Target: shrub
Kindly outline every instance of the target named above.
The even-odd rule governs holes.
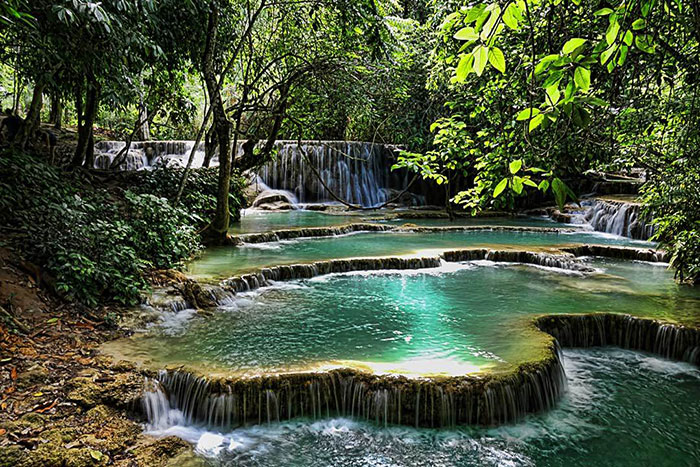
[[[25,154],[7,151],[0,155],[0,222],[11,245],[20,251],[30,260],[42,266],[55,280],[54,288],[69,298],[91,306],[101,302],[116,302],[131,305],[139,300],[140,291],[148,287],[143,274],[148,268],[169,268],[179,266],[183,260],[192,256],[200,247],[199,239],[192,222],[195,213],[182,208],[175,208],[165,199],[156,195],[115,188],[101,188],[94,180],[81,178],[83,172],[64,173]]]
[[[218,186],[218,168],[199,168],[191,171],[180,201],[181,207],[189,214],[191,223],[199,227],[207,225],[214,216],[216,208],[216,198]],[[131,190],[137,193],[146,193],[172,200],[176,197],[184,169],[178,168],[159,168],[151,171],[143,171],[131,172],[124,175]],[[241,194],[246,184],[244,178],[238,175],[233,175],[231,181],[229,204],[233,219],[238,219],[244,202]]]

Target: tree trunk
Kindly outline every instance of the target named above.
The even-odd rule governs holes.
[[[141,123],[138,136],[141,141],[146,141],[150,140],[150,131],[148,113],[148,109],[146,104],[143,100],[143,92],[140,96],[139,109],[139,120]]]
[[[215,128],[219,149],[219,168],[216,213],[207,234],[212,243],[223,243],[227,235],[230,221],[229,200],[231,169],[231,145],[230,141],[232,125],[227,117],[214,67],[214,52],[216,48],[219,16],[219,11],[216,3],[212,2],[207,31],[207,39],[203,59],[203,73],[209,97],[213,110],[213,124]]]
[[[98,105],[98,89],[93,85],[89,85],[86,94],[85,108],[80,119],[81,112],[79,112],[78,140],[75,153],[71,164],[76,167],[82,164],[88,168],[94,167],[94,150],[93,127]],[[79,92],[76,101],[76,106],[82,105],[82,96]]]
[[[54,92],[52,96],[51,109],[49,121],[52,125],[53,124],[55,129],[60,130],[62,125],[62,121],[63,107],[61,97],[58,92]]]
[[[40,123],[40,114],[43,103],[43,91],[45,88],[45,84],[41,83],[36,83],[34,87],[31,104],[26,117],[15,140],[15,144],[21,148],[25,149],[29,142],[33,140]]]
[[[206,134],[205,141],[205,155],[202,166],[205,167],[209,167],[212,159],[216,151],[217,145],[217,140],[215,126],[213,123],[209,130]]]

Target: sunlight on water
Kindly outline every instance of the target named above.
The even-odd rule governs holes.
[[[369,369],[383,373],[422,374],[456,374],[487,369],[507,369],[518,363],[539,359],[546,337],[527,325],[533,316],[545,313],[617,312],[695,324],[700,306],[700,291],[676,285],[668,270],[639,263],[596,259],[589,264],[601,272],[573,275],[554,269],[512,264],[499,264],[480,261],[462,264],[448,264],[444,268],[404,271],[361,272],[333,275],[282,283],[238,295],[232,303],[203,318],[188,311],[163,313],[164,323],[139,336],[110,344],[115,353],[130,359],[149,360],[155,365],[176,364],[193,365],[200,371],[222,374],[256,374],[260,372],[289,372],[342,366]]]

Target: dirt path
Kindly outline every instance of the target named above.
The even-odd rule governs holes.
[[[175,437],[156,439],[144,435],[139,412],[143,376],[132,365],[111,362],[97,353],[98,346],[107,340],[123,336],[127,331],[112,328],[107,324],[114,311],[109,309],[81,311],[46,294],[37,286],[39,279],[32,268],[6,249],[0,248],[0,367],[0,466],[183,465],[200,465],[202,461],[194,456],[190,445]]]

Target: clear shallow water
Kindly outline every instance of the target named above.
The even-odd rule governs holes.
[[[545,217],[495,217],[491,218],[479,217],[460,218],[453,221],[438,218],[414,219],[401,219],[401,211],[383,210],[342,214],[338,213],[333,214],[308,210],[299,210],[278,212],[273,211],[244,210],[240,221],[234,222],[230,230],[232,234],[256,233],[284,229],[306,227],[323,227],[341,225],[349,223],[376,222],[397,225],[408,223],[424,226],[469,225],[481,225],[485,224],[496,225],[546,226],[560,225]],[[388,216],[400,216],[389,220],[384,219]]]
[[[203,371],[244,374],[305,369],[324,365],[368,367],[376,372],[399,372],[405,374],[462,374],[491,368],[506,369],[515,364],[538,358],[542,351],[543,335],[526,325],[535,314],[550,313],[618,312],[700,324],[700,291],[675,284],[669,271],[663,267],[641,263],[596,259],[589,262],[601,273],[580,275],[528,266],[485,263],[447,264],[439,270],[403,271],[331,275],[279,285],[240,296],[230,308],[217,310],[211,317],[179,320],[180,314],[166,313],[166,326],[153,329],[148,333],[119,343],[119,352],[127,358],[148,359],[160,366],[171,363],[193,366]]]
[[[248,245],[237,247],[213,247],[205,250],[202,256],[188,265],[188,273],[199,278],[221,279],[256,269],[275,265],[300,263],[339,258],[362,257],[380,257],[419,254],[434,255],[441,251],[453,249],[487,246],[498,247],[516,246],[543,247],[577,243],[590,243],[645,247],[652,247],[650,243],[596,232],[552,233],[492,231],[478,231],[434,233],[400,233],[392,232],[370,233],[355,233],[336,237],[312,238]]]
[[[454,466],[692,466],[700,464],[700,370],[688,364],[669,361],[642,353],[609,348],[563,351],[569,389],[557,408],[547,413],[531,416],[520,423],[493,429],[467,428],[452,430],[417,429],[402,427],[384,427],[343,419],[332,419],[314,422],[304,420],[238,429],[229,433],[210,432],[201,427],[175,426],[152,433],[159,436],[177,435],[195,444],[198,452],[206,456],[214,465],[261,466]]]

